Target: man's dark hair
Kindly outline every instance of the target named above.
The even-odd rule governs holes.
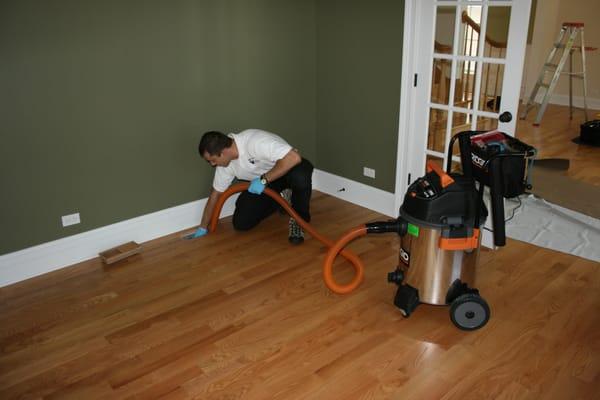
[[[230,147],[233,143],[233,139],[218,131],[210,131],[203,134],[198,147],[199,155],[204,156],[205,151],[210,155],[220,155],[223,149]]]

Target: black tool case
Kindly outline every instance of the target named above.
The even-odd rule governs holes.
[[[494,243],[498,246],[505,245],[504,205],[503,198],[510,198],[518,196],[531,188],[529,172],[536,154],[536,149],[505,133],[497,131],[465,131],[457,134],[451,139],[448,151],[448,158],[447,171],[451,168],[453,145],[457,139],[459,143],[462,169],[465,176],[471,176],[481,184],[490,187],[490,190],[494,232]],[[483,197],[483,189],[479,194]]]

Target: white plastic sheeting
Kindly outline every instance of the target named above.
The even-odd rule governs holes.
[[[514,216],[506,224],[506,235],[511,238],[527,242],[542,247],[600,262],[600,220],[556,205],[531,195],[525,195],[520,198],[522,205],[518,206],[513,200],[506,202],[507,215],[510,216],[514,212]]]

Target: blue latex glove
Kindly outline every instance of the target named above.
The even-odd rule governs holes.
[[[251,193],[259,195],[264,191],[265,187],[265,185],[261,183],[261,180],[258,176],[257,178],[253,179],[250,184],[247,190]]]
[[[190,235],[190,238],[198,238],[204,236],[208,234],[208,230],[204,228],[200,227],[194,233]]]

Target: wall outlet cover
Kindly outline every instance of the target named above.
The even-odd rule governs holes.
[[[375,170],[367,167],[363,167],[363,175],[371,178],[375,178]]]
[[[80,217],[79,213],[75,213],[68,215],[62,216],[62,226],[64,227],[80,223]]]

